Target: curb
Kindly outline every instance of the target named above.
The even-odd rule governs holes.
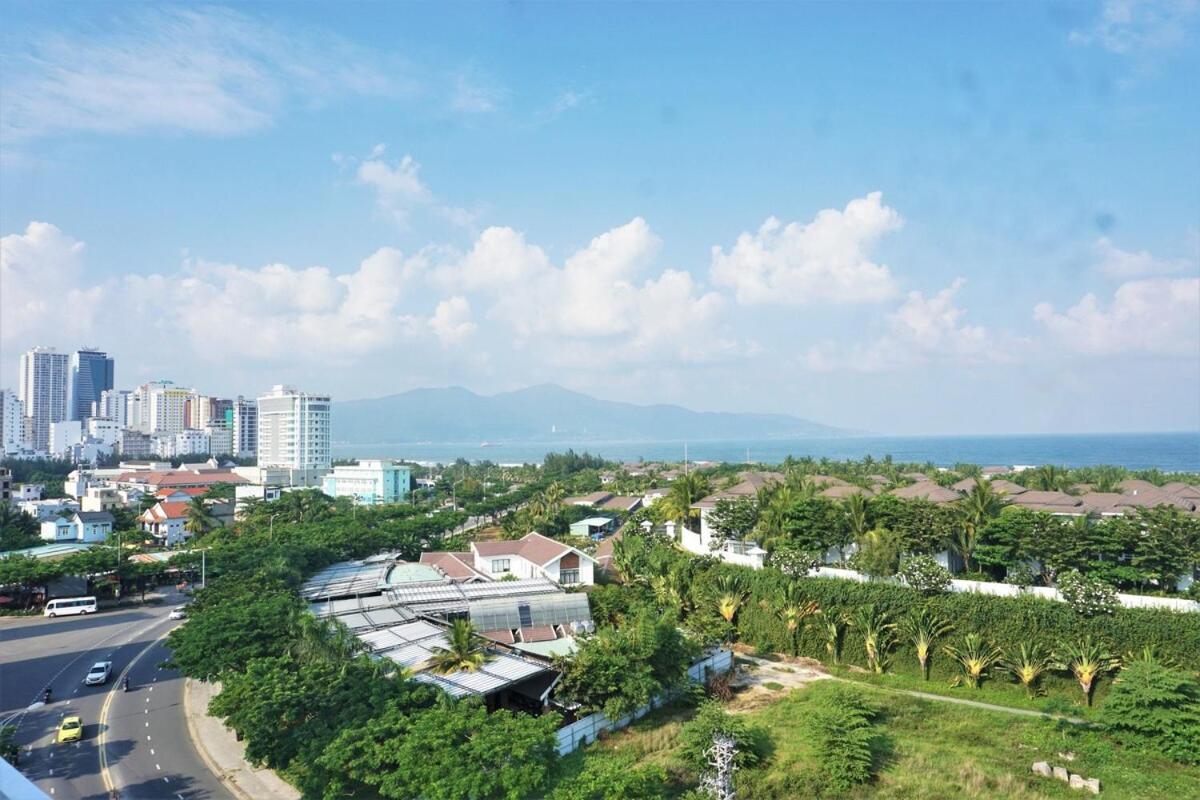
[[[210,755],[195,727],[192,705],[192,697],[195,685],[195,680],[189,677],[185,679],[183,697],[183,707],[188,734],[198,755],[212,774],[217,777],[221,784],[227,786],[235,796],[243,800],[256,800],[248,794],[217,765]],[[207,715],[207,707],[203,711]]]

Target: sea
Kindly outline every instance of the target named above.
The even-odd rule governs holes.
[[[1110,464],[1136,470],[1157,468],[1165,472],[1200,472],[1200,432],[1177,433],[953,436],[860,436],[831,438],[677,441],[556,439],[547,441],[344,444],[333,444],[334,458],[394,458],[426,463],[450,463],[460,458],[473,462],[485,460],[502,464],[540,463],[547,452],[584,451],[615,461],[682,461],[685,456],[691,461],[779,463],[788,456],[835,460],[860,459],[868,455],[878,460],[888,456],[898,462],[929,463],[949,467],[957,463],[1012,466],[1049,464],[1076,467]]]

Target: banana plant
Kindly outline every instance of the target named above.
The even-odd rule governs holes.
[[[913,646],[918,659],[923,679],[929,681],[930,659],[936,642],[953,630],[953,626],[927,606],[923,606],[910,612],[901,622],[900,632]]]
[[[1002,660],[1002,652],[978,634],[971,633],[964,636],[960,647],[945,645],[942,650],[959,665],[964,680],[975,689],[979,689],[990,668]]]
[[[1093,640],[1091,636],[1086,636],[1079,640],[1064,642],[1053,658],[1055,669],[1071,673],[1079,684],[1087,706],[1091,706],[1096,683],[1099,678],[1119,668],[1120,660],[1108,653],[1100,643]]]

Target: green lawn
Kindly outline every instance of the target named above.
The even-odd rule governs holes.
[[[1102,782],[1102,798],[1137,800],[1195,797],[1200,781],[1200,770],[1122,750],[1098,732],[1041,720],[900,696],[864,687],[856,688],[882,711],[875,725],[875,778],[850,792],[830,792],[822,787],[806,725],[806,709],[834,687],[825,681],[780,696],[771,705],[745,715],[747,721],[769,734],[770,753],[763,765],[738,774],[739,799],[744,800],[803,797],[898,798],[959,800],[965,798],[1079,798],[1085,795],[1056,781],[1032,774],[1030,764],[1043,759]],[[667,776],[661,797],[677,797],[695,784],[695,777],[679,763],[676,754],[680,724],[689,712],[667,709],[562,761],[556,782],[569,782],[584,769],[597,769],[606,762],[662,768]],[[1076,760],[1068,762],[1058,752],[1074,752]]]

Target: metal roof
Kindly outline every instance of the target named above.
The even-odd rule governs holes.
[[[38,559],[60,558],[90,549],[93,545],[89,543],[63,542],[4,552],[0,552],[0,558],[28,556]]]
[[[569,625],[573,623],[592,623],[588,595],[580,593],[558,593],[560,594],[512,598],[493,598],[470,602],[468,607],[471,621],[477,630],[487,631],[504,629],[527,628],[533,626]]]
[[[318,572],[302,585],[299,593],[308,600],[332,599],[367,594],[376,594],[386,587],[385,578],[392,565],[392,560],[374,557],[368,560],[361,560],[338,563]]]

